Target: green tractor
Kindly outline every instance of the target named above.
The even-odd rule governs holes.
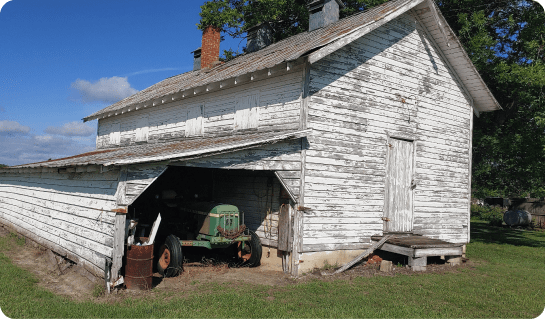
[[[230,249],[239,259],[242,265],[252,267],[259,266],[262,254],[262,246],[258,236],[244,225],[241,214],[236,206],[209,202],[191,202],[182,204],[179,209],[183,215],[179,220],[175,233],[167,236],[158,252],[157,271],[165,277],[171,277],[179,275],[183,270],[183,260],[182,247],[201,247],[209,249]]]

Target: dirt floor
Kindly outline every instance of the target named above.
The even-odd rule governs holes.
[[[426,272],[414,272],[406,266],[405,257],[381,251],[369,257],[363,262],[340,274],[332,275],[335,270],[335,266],[326,266],[296,278],[277,271],[266,270],[259,267],[253,268],[230,268],[226,263],[214,262],[209,259],[199,262],[192,262],[184,265],[184,271],[180,276],[171,278],[162,278],[158,273],[154,273],[153,284],[153,289],[149,291],[130,290],[123,288],[112,290],[112,294],[99,296],[105,280],[94,277],[83,271],[75,264],[57,256],[58,268],[51,261],[51,252],[27,239],[24,244],[16,244],[17,238],[4,228],[0,226],[0,236],[5,237],[9,236],[13,237],[13,242],[9,250],[2,252],[12,260],[14,264],[35,274],[39,281],[40,286],[56,294],[64,296],[74,300],[118,300],[128,296],[135,297],[152,297],[157,294],[182,291],[187,292],[198,290],[202,291],[204,285],[212,283],[225,283],[234,285],[247,284],[258,284],[277,287],[317,280],[323,281],[342,280],[351,280],[357,277],[390,276],[406,275],[410,276],[431,273],[440,273],[455,272],[462,268],[474,268],[473,263],[465,258],[461,266],[451,266],[439,258],[429,258]],[[393,270],[389,272],[380,271],[380,264],[382,259],[393,261]]]

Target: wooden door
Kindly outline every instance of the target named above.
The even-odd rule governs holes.
[[[384,232],[411,232],[413,224],[413,141],[404,140],[391,138],[388,146],[387,179],[386,183],[385,206]]]

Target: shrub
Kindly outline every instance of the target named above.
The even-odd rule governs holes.
[[[490,206],[486,205],[482,206],[471,204],[471,216],[478,219],[488,221],[490,225],[495,226],[501,226],[503,222],[503,216],[506,210],[499,206]]]

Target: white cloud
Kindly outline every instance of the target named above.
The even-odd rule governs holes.
[[[0,135],[17,134],[28,134],[30,131],[30,127],[22,125],[15,121],[14,121],[2,120],[4,121],[0,121]]]
[[[110,78],[103,78],[93,83],[82,79],[78,79],[71,84],[71,88],[75,90],[79,93],[80,97],[83,102],[101,102],[114,103],[139,91],[131,87],[127,77],[120,77],[114,76]]]
[[[54,135],[69,136],[82,136],[84,137],[93,135],[96,133],[96,129],[78,121],[73,121],[75,122],[66,123],[60,127],[50,126],[45,129],[45,133]]]
[[[83,144],[70,138],[46,135],[42,136],[29,135],[25,136],[0,136],[0,145],[3,145],[0,149],[0,164],[5,164],[10,166],[45,161],[49,159],[56,159],[75,155],[95,150],[95,146],[91,144]]]

